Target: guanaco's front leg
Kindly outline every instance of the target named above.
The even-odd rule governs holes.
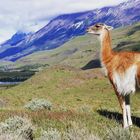
[[[112,84],[116,95],[120,104],[121,110],[122,108],[123,120],[123,127],[126,128],[130,125],[132,125],[131,122],[130,118],[129,107],[127,110],[126,103],[126,97],[123,96],[119,94],[119,93],[116,88],[116,87],[112,81],[111,82]],[[128,124],[128,119],[130,122],[130,124]],[[128,117],[129,114],[129,119]]]
[[[127,114],[128,124],[130,126],[132,126],[131,111],[130,104],[130,95],[129,95],[125,96],[126,112]]]
[[[129,126],[128,122],[127,118],[128,119],[128,117],[127,117],[129,112],[129,107],[127,110],[126,99],[125,101],[126,98],[124,96],[120,95],[119,94],[116,90],[115,88],[115,92],[117,96],[118,100],[120,104],[121,110],[122,108],[123,118],[123,127],[126,128]],[[129,120],[130,120],[131,119],[129,119]],[[131,123],[131,125],[132,125],[132,124]]]

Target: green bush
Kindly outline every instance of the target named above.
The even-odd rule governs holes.
[[[33,111],[44,109],[46,109],[51,110],[52,106],[52,103],[50,101],[43,99],[35,99],[31,100],[26,106],[25,104],[25,108]]]

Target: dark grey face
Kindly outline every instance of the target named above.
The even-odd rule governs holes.
[[[100,23],[98,23],[94,25],[89,27],[87,30],[87,32],[95,35],[101,35],[103,33],[104,29],[110,30],[114,28],[110,26],[107,26],[107,25]]]

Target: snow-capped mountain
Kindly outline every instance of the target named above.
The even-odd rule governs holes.
[[[0,55],[1,53],[0,58],[10,57],[9,56],[13,55],[18,52],[21,52],[19,51],[23,48],[14,49],[17,44],[21,42],[27,37],[31,35],[33,33],[26,33],[19,31],[18,32],[14,34],[11,38],[12,39],[10,39],[6,41],[0,45]]]
[[[80,35],[85,34],[85,29],[86,31],[87,27],[95,23],[100,22],[108,24],[115,27],[130,25],[136,22],[140,21],[140,0],[127,0],[129,1],[120,4],[116,6],[105,7],[100,9],[97,9],[90,11],[78,13],[69,14],[61,15],[57,17],[52,20],[44,27],[37,32],[33,34],[25,36],[24,39],[23,39],[14,45],[11,45],[10,43],[6,45],[5,49],[1,50],[1,47],[0,50],[0,59],[15,61],[16,60],[27,55],[37,51],[44,50],[52,49],[56,48],[60,46],[72,38]]]
[[[8,40],[4,42],[1,46],[4,46],[8,44],[9,45],[14,46],[15,45],[24,39],[27,34],[28,33],[26,33],[19,31],[18,32],[14,34],[11,38],[11,39]]]

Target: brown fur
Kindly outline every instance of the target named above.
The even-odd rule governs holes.
[[[106,29],[103,41],[102,42],[102,53],[101,51],[102,58],[102,62],[105,66],[108,72],[109,79],[113,79],[112,78],[113,71],[117,71],[117,72],[122,74],[125,73],[128,68],[135,64],[136,64],[138,68],[137,71],[137,78],[140,83],[140,53],[134,52],[114,52],[111,47],[111,40],[109,31]]]

